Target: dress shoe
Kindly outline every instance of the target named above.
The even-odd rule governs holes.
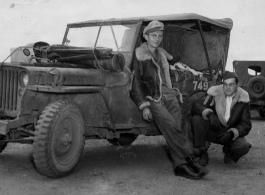
[[[209,174],[209,170],[204,167],[200,165],[193,155],[188,156],[187,158],[185,158],[189,167],[193,170],[193,172],[197,173],[201,178]]]
[[[201,166],[206,166],[208,164],[209,160],[209,159],[207,151],[201,151],[198,162]]]
[[[176,176],[180,176],[190,179],[199,179],[201,178],[198,174],[194,172],[189,168],[187,164],[182,164],[178,166],[177,166],[174,171]]]

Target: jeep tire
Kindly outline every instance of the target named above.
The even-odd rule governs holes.
[[[37,122],[36,129],[34,133],[33,152],[33,157],[36,168],[38,172],[45,176],[55,178],[65,176],[69,174],[73,171],[77,164],[82,154],[84,147],[84,138],[85,128],[83,118],[76,106],[66,101],[61,100],[50,104],[44,109]]]
[[[256,76],[252,78],[251,78],[248,83],[247,86],[248,94],[249,92],[250,97],[252,97],[256,99],[260,99],[265,98],[265,77],[261,76]]]

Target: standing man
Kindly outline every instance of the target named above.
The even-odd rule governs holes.
[[[199,179],[210,173],[207,169],[199,165],[193,156],[189,142],[181,127],[181,110],[176,97],[176,92],[172,87],[172,83],[170,77],[170,67],[167,60],[172,60],[172,56],[159,46],[163,38],[164,24],[158,21],[152,21],[144,28],[143,35],[146,41],[139,47],[135,50],[136,57],[135,57],[133,66],[134,76],[133,85],[131,95],[132,98],[142,112],[144,120],[153,121],[164,136],[168,144],[173,161],[174,170],[176,175],[192,179]]]
[[[251,117],[249,109],[249,96],[247,92],[238,86],[238,79],[235,73],[226,71],[223,76],[223,84],[209,88],[207,92],[208,95],[204,101],[195,103],[192,108],[192,112],[195,114],[192,118],[192,123],[194,147],[200,150],[200,155],[199,162],[202,166],[206,166],[209,160],[207,151],[209,146],[209,142],[211,142],[223,145],[224,159],[224,163],[231,164],[238,162],[239,158],[247,153],[251,147],[251,144],[246,141],[245,137],[250,131],[252,126],[250,119]]]

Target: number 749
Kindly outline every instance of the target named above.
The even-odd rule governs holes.
[[[193,81],[194,85],[194,90],[199,89],[200,90],[204,89],[202,90],[207,90],[209,86],[208,83],[209,82],[201,81]]]

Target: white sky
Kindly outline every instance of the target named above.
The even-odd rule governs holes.
[[[4,60],[10,53],[10,48],[24,45],[38,41],[44,41],[50,44],[61,44],[64,33],[67,23],[77,22],[98,19],[103,19],[140,16],[160,15],[182,13],[196,13],[213,19],[230,18],[233,20],[234,24],[231,34],[229,52],[227,64],[227,69],[232,70],[232,62],[235,60],[265,60],[265,0],[169,0],[76,0],[0,0],[0,61]]]

